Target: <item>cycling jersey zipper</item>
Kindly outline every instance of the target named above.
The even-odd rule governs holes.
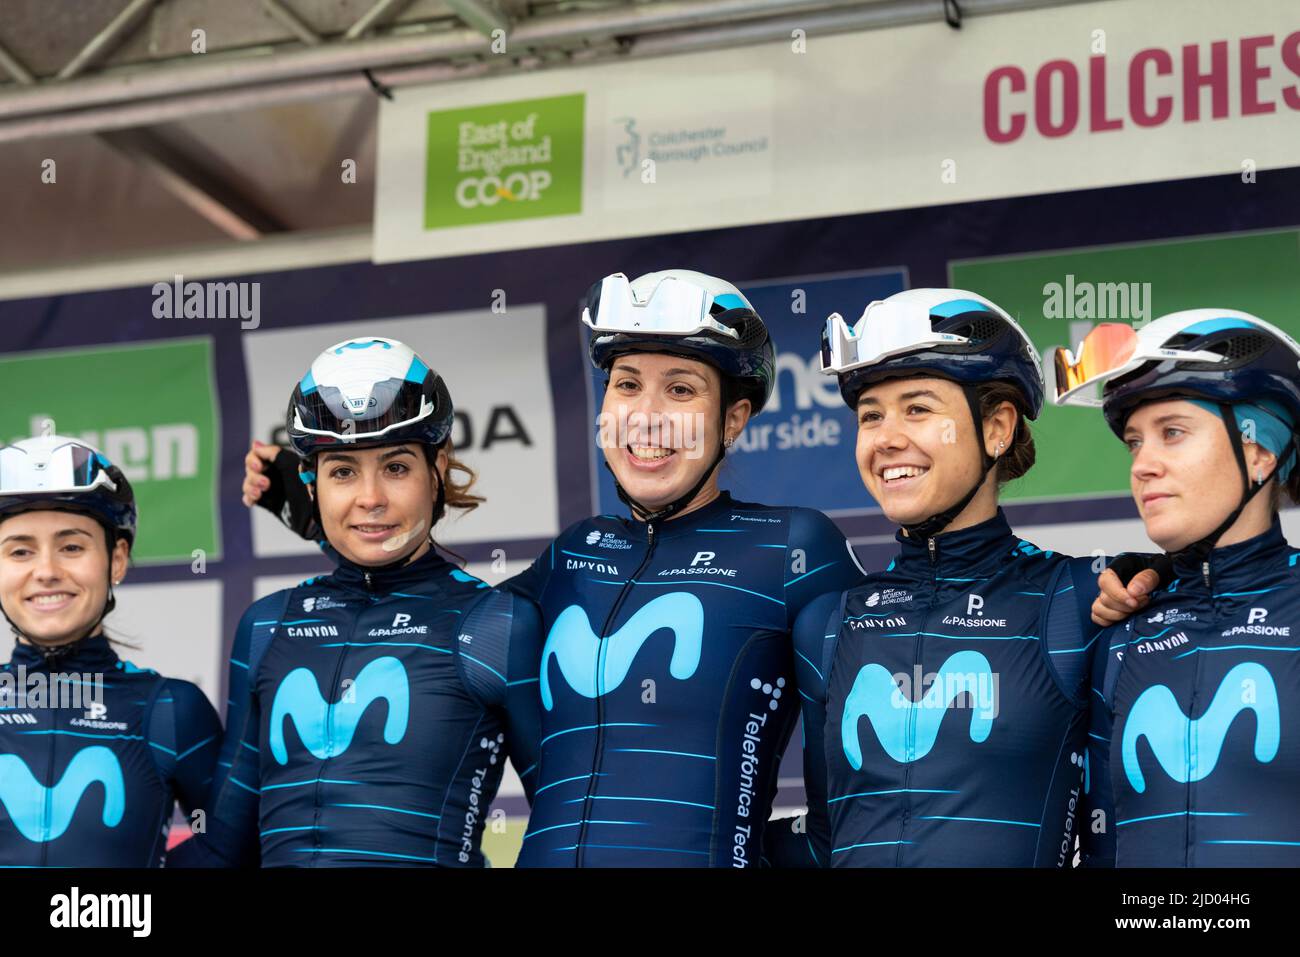
[[[1185,787],[1186,809],[1184,866],[1191,866],[1193,854],[1193,799],[1194,775],[1189,773]],[[1193,656],[1193,677],[1189,705],[1187,713],[1189,717],[1195,714],[1200,677],[1200,653]],[[1216,622],[1217,617],[1210,571],[1210,563],[1208,559],[1202,564],[1202,571],[1209,598],[1211,623]],[[1187,751],[1186,758],[1189,772],[1198,760],[1196,749],[1196,735],[1188,733],[1187,738]]]
[[[318,850],[321,846],[320,829],[320,821],[322,806],[322,779],[327,763],[333,759],[333,724],[332,719],[336,698],[340,684],[340,677],[347,654],[350,640],[356,632],[357,624],[362,616],[358,615],[353,618],[353,627],[348,634],[348,640],[341,645],[331,686],[325,718],[325,746],[326,754],[317,778],[313,818],[313,843]],[[370,572],[363,573],[369,599],[374,602],[372,581]],[[317,860],[317,854],[312,854],[313,867]]]
[[[926,540],[932,578],[931,592],[926,616],[920,621],[915,638],[912,675],[918,674],[921,662],[922,634],[929,610],[933,609],[937,594],[937,543],[933,536]],[[903,786],[905,796],[910,787],[912,766],[915,753],[915,735],[917,703],[914,699],[906,721],[906,760]],[[896,853],[896,866],[902,866],[904,840],[910,817],[910,798],[904,796],[902,816],[900,824],[899,841]],[[913,698],[924,689],[912,688]]]
[[[647,526],[647,550],[645,556],[621,589],[601,629],[597,652],[596,675],[596,714],[595,745],[591,773],[582,805],[575,851],[575,866],[582,867],[587,822],[592,814],[592,803],[603,756],[604,738],[604,666],[606,655],[608,633],[627,595],[634,584],[637,577],[649,562],[653,554],[655,542],[655,529],[652,521]]]
[[[50,831],[50,824],[52,812],[52,798],[55,780],[55,773],[54,769],[59,707],[52,707],[48,709],[50,713],[52,726],[49,738],[50,743],[48,751],[47,773],[46,779],[49,783],[45,790],[41,836],[42,840],[41,851],[41,867],[47,866]],[[55,695],[57,704],[57,691],[51,691]],[[52,689],[53,683],[52,679],[49,683]]]

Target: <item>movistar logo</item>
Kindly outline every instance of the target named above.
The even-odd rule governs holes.
[[[384,727],[384,740],[389,744],[398,744],[404,736],[408,721],[410,692],[406,672],[400,661],[392,657],[380,657],[367,664],[350,684],[346,681],[343,696],[337,704],[327,703],[321,696],[314,674],[308,668],[297,668],[285,677],[276,692],[272,707],[270,731],[271,750],[277,762],[284,766],[288,760],[283,724],[286,717],[291,718],[304,745],[314,757],[324,759],[341,754],[347,750],[362,716],[373,702],[382,698],[387,704],[388,712]]]
[[[1270,762],[1278,753],[1281,727],[1278,695],[1271,674],[1261,664],[1246,662],[1237,665],[1225,675],[1204,715],[1197,719],[1189,719],[1182,711],[1172,691],[1165,685],[1150,686],[1134,701],[1124,728],[1122,742],[1122,759],[1128,779],[1135,792],[1144,793],[1146,785],[1138,760],[1137,746],[1139,738],[1145,736],[1154,755],[1166,774],[1181,784],[1199,781],[1210,775],[1216,766],[1229,727],[1242,711],[1252,710],[1256,718],[1254,757],[1261,763]]]
[[[841,725],[842,748],[849,763],[856,771],[862,767],[862,754],[858,731],[859,718],[867,716],[883,749],[895,762],[906,763],[925,757],[934,745],[943,719],[954,700],[969,693],[969,701],[981,707],[972,709],[969,734],[972,741],[980,743],[988,738],[996,713],[996,677],[983,653],[964,650],[950,656],[935,674],[918,677],[917,685],[929,687],[918,702],[902,691],[898,679],[878,663],[867,664],[859,672],[846,700]],[[910,677],[903,673],[902,684],[910,686]]]
[[[548,711],[554,705],[548,676],[550,659],[553,655],[568,686],[590,699],[616,689],[626,676],[637,653],[650,636],[664,628],[674,632],[674,648],[670,664],[670,675],[682,681],[694,675],[700,659],[703,630],[703,607],[698,597],[686,592],[674,592],[658,597],[641,608],[615,633],[602,640],[593,631],[585,611],[580,605],[571,605],[559,615],[548,635],[542,657],[540,683],[542,701]]]
[[[107,827],[116,827],[123,817],[125,806],[125,785],[118,757],[105,746],[88,746],[75,754],[57,784],[49,788],[39,783],[21,757],[13,754],[0,755],[0,801],[20,834],[29,841],[41,843],[58,839],[65,833],[84,794],[91,785],[98,783],[103,789],[102,823]]]

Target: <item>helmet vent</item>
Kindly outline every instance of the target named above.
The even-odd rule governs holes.
[[[936,331],[959,335],[970,340],[971,345],[934,346],[932,351],[942,354],[968,354],[974,345],[976,351],[980,351],[1002,335],[1007,329],[1006,325],[999,317],[991,316],[986,313],[974,313],[970,319],[961,321],[958,325],[947,322],[935,325]]]
[[[766,337],[766,331],[762,322],[747,315],[735,321],[729,322],[724,318],[720,320],[725,324],[729,325],[739,333],[739,338],[734,344],[735,348],[742,350],[751,350],[760,347]]]
[[[1271,344],[1270,337],[1257,333],[1247,332],[1233,335],[1208,346],[1206,350],[1223,354],[1228,360],[1226,367],[1232,368],[1252,362],[1267,352]],[[1192,371],[1212,371],[1225,368],[1224,364],[1203,362],[1181,363],[1180,367]]]

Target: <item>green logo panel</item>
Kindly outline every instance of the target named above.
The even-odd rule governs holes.
[[[581,213],[583,162],[585,95],[573,95],[517,101],[486,106],[432,112],[428,115],[424,225],[430,229]]]
[[[1144,322],[1184,308],[1231,307],[1253,313],[1300,338],[1300,232],[1284,231],[1098,248],[953,263],[950,267],[951,285],[984,294],[1018,319],[1044,356],[1044,373],[1052,381],[1051,352],[1058,345],[1076,346],[1089,326],[1103,321]],[[1129,453],[1106,425],[1099,409],[1054,407],[1050,400],[1033,429],[1038,458],[1030,474],[1006,487],[1006,499],[1057,499],[1129,492]]]
[[[220,558],[220,535],[216,492],[218,435],[211,341],[205,337],[118,347],[57,350],[0,357],[0,377],[11,400],[0,407],[0,437],[9,442],[41,433],[43,420],[52,420],[57,433],[91,442],[124,471],[136,495],[140,524],[132,560],[139,562],[191,561],[194,549],[203,549],[209,561]]]

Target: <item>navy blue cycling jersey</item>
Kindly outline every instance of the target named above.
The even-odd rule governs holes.
[[[795,628],[798,684],[803,700],[809,813],[802,855],[773,854],[778,863],[841,866],[1069,866],[1072,861],[1084,772],[1091,649],[1098,631],[1088,617],[1098,587],[1089,561],[1043,551],[1014,535],[1000,510],[993,519],[921,542],[899,533],[900,552],[887,569],[841,595],[824,595],[806,609]]]
[[[263,866],[439,865],[483,866],[480,837],[509,752],[514,758],[527,792],[535,776],[536,678],[541,626],[534,605],[491,588],[433,552],[398,568],[373,569],[351,563],[327,547],[338,569],[255,602],[242,618],[232,650],[227,731],[211,795],[208,833],[179,846],[168,859],[187,865],[242,865],[261,861]]]
[[[1300,865],[1300,646],[1295,630],[1300,624],[1299,552],[1287,544],[1276,518],[1268,532],[1241,543],[1216,549],[1204,565],[1183,557],[1175,558],[1176,579],[1140,613],[1102,634],[1097,671],[1105,676],[1096,694],[1090,733],[1089,816],[1083,838],[1089,866],[1232,867]]]
[[[0,669],[0,866],[103,867],[154,867],[162,865],[169,828],[177,800],[187,814],[200,806],[213,772],[222,730],[216,712],[198,687],[184,680],[170,679],[120,660],[103,634],[81,640],[48,663],[44,653],[33,645],[17,643],[11,660]]]
[[[813,596],[860,581],[862,574],[841,532],[819,511],[735,502],[724,492],[714,502],[670,521],[649,524],[608,515],[589,518],[569,527],[527,571],[503,585],[537,600],[549,630],[541,657],[542,734],[540,775],[518,866],[750,866],[759,862],[760,840],[775,791],[779,760],[797,716],[790,631],[797,614]]]

